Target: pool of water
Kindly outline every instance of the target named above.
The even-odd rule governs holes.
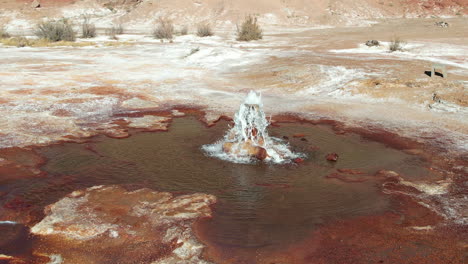
[[[193,117],[175,118],[169,132],[137,133],[127,139],[112,139],[102,136],[93,138],[91,142],[81,144],[67,143],[40,148],[37,152],[48,160],[41,169],[48,173],[48,177],[19,180],[2,185],[2,189],[9,190],[9,195],[20,195],[40,211],[45,205],[55,202],[73,190],[98,185],[123,184],[179,193],[203,192],[217,196],[218,202],[213,209],[213,217],[202,222],[203,237],[211,242],[228,247],[259,247],[275,245],[284,245],[302,238],[322,224],[336,219],[383,212],[389,208],[389,198],[381,193],[377,181],[369,180],[357,183],[347,183],[325,177],[340,168],[360,170],[370,176],[382,169],[391,170],[416,178],[430,174],[427,163],[419,158],[391,148],[379,143],[367,141],[355,134],[337,135],[327,126],[294,123],[282,124],[269,129],[271,135],[281,138],[286,135],[293,150],[304,153],[308,156],[303,163],[278,165],[261,163],[253,164],[235,164],[206,156],[201,149],[202,145],[211,143],[222,137],[228,127],[228,122],[222,121],[212,128],[207,128]],[[335,152],[339,154],[339,160],[335,163],[325,160],[326,153]],[[292,136],[297,133],[305,134],[301,139]]]

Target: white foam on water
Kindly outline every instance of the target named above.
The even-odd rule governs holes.
[[[234,125],[226,134],[223,139],[213,144],[204,145],[202,149],[210,156],[237,163],[251,163],[255,161],[250,149],[258,147],[265,149],[267,153],[267,157],[264,161],[275,163],[283,163],[288,162],[292,159],[303,156],[303,154],[295,153],[290,150],[288,145],[281,140],[268,135],[267,128],[269,123],[263,110],[263,105],[260,94],[250,91],[234,117]],[[224,147],[229,144],[229,151]]]

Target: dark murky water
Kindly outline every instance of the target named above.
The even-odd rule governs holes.
[[[303,164],[275,165],[261,164],[251,165],[235,164],[207,157],[200,149],[201,145],[213,142],[221,137],[227,128],[227,122],[221,122],[215,127],[207,128],[192,117],[175,119],[169,132],[139,133],[129,138],[120,140],[97,136],[91,143],[58,145],[43,148],[38,151],[47,158],[48,162],[42,169],[49,173],[48,178],[20,180],[1,186],[5,189],[14,190],[10,193],[27,197],[28,202],[41,206],[54,202],[75,189],[104,184],[134,184],[158,190],[187,193],[198,192],[215,194],[218,198],[212,219],[203,222],[203,228],[211,242],[227,246],[242,247],[256,247],[270,245],[279,245],[300,239],[321,224],[335,219],[382,212],[388,208],[388,198],[379,192],[376,182],[368,181],[361,183],[346,183],[324,177],[338,168],[357,169],[372,175],[378,170],[385,169],[417,177],[429,174],[424,161],[378,143],[365,141],[356,135],[336,135],[328,127],[297,124],[287,124],[270,128],[270,134],[277,137],[288,136],[294,149],[305,153],[309,156]],[[325,154],[335,152],[341,155],[337,163],[331,163],[325,160]],[[304,133],[307,141],[291,137],[297,133]]]

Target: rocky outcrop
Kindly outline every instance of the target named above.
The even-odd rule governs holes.
[[[40,2],[37,0],[35,0],[31,3],[31,7],[34,8],[40,8],[41,6]]]
[[[365,45],[369,47],[378,46],[380,45],[379,41],[375,40],[370,40],[366,41]]]
[[[176,196],[166,192],[159,192],[148,189],[141,189],[134,191],[129,191],[119,186],[96,186],[84,190],[76,191],[45,209],[46,218],[31,228],[32,233],[39,236],[43,242],[37,251],[46,255],[60,255],[64,263],[190,263],[208,263],[200,258],[204,247],[196,238],[192,230],[192,225],[198,218],[211,216],[211,210],[209,206],[217,201],[214,196],[205,194],[195,194]]]

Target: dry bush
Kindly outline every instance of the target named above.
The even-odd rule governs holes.
[[[85,17],[82,26],[82,37],[85,38],[92,38],[96,37],[96,28],[94,24],[90,24],[89,22],[89,18],[87,17]]]
[[[188,26],[184,26],[180,29],[179,34],[182,35],[187,35],[188,33]]]
[[[112,27],[108,29],[105,30],[106,35],[107,35],[112,39],[116,40],[118,39],[117,35],[120,35],[124,33],[124,29],[121,23],[116,25],[112,25]]]
[[[15,38],[10,38],[5,41],[2,42],[2,44],[9,46],[23,47],[30,46],[31,46],[32,42],[26,38],[24,37],[13,37]]]
[[[157,39],[169,39],[169,40],[173,38],[174,30],[174,26],[171,20],[163,18],[159,18],[158,21],[157,25],[153,32],[153,37]]]
[[[75,41],[76,35],[72,27],[71,23],[66,19],[61,19],[56,21],[45,21],[38,24],[35,30],[35,35],[41,39],[45,39],[49,41],[55,42],[60,41]]]
[[[391,40],[389,47],[389,52],[399,51],[403,51],[403,44],[405,43],[398,38],[393,38],[395,39]]]
[[[65,47],[63,46],[72,47],[77,47],[92,46],[96,43],[88,42],[63,41],[52,42],[46,39],[34,39],[22,37],[10,37],[12,38],[8,38],[0,39],[0,43],[6,46],[10,46],[23,47],[27,46],[32,47]]]
[[[257,18],[251,15],[250,15],[248,16],[247,16],[242,24],[240,29],[238,29],[238,35],[237,40],[240,41],[245,41],[258,40],[263,38],[263,34],[257,22]]]
[[[202,37],[204,37],[213,36],[214,34],[211,27],[208,23],[202,23],[204,24],[199,24],[197,28],[197,36]]]
[[[124,33],[124,28],[122,24],[116,24],[118,25],[114,25],[112,28],[113,32],[117,35],[125,34]]]
[[[6,38],[10,38],[12,36],[3,28],[5,27],[0,27],[0,39]]]

